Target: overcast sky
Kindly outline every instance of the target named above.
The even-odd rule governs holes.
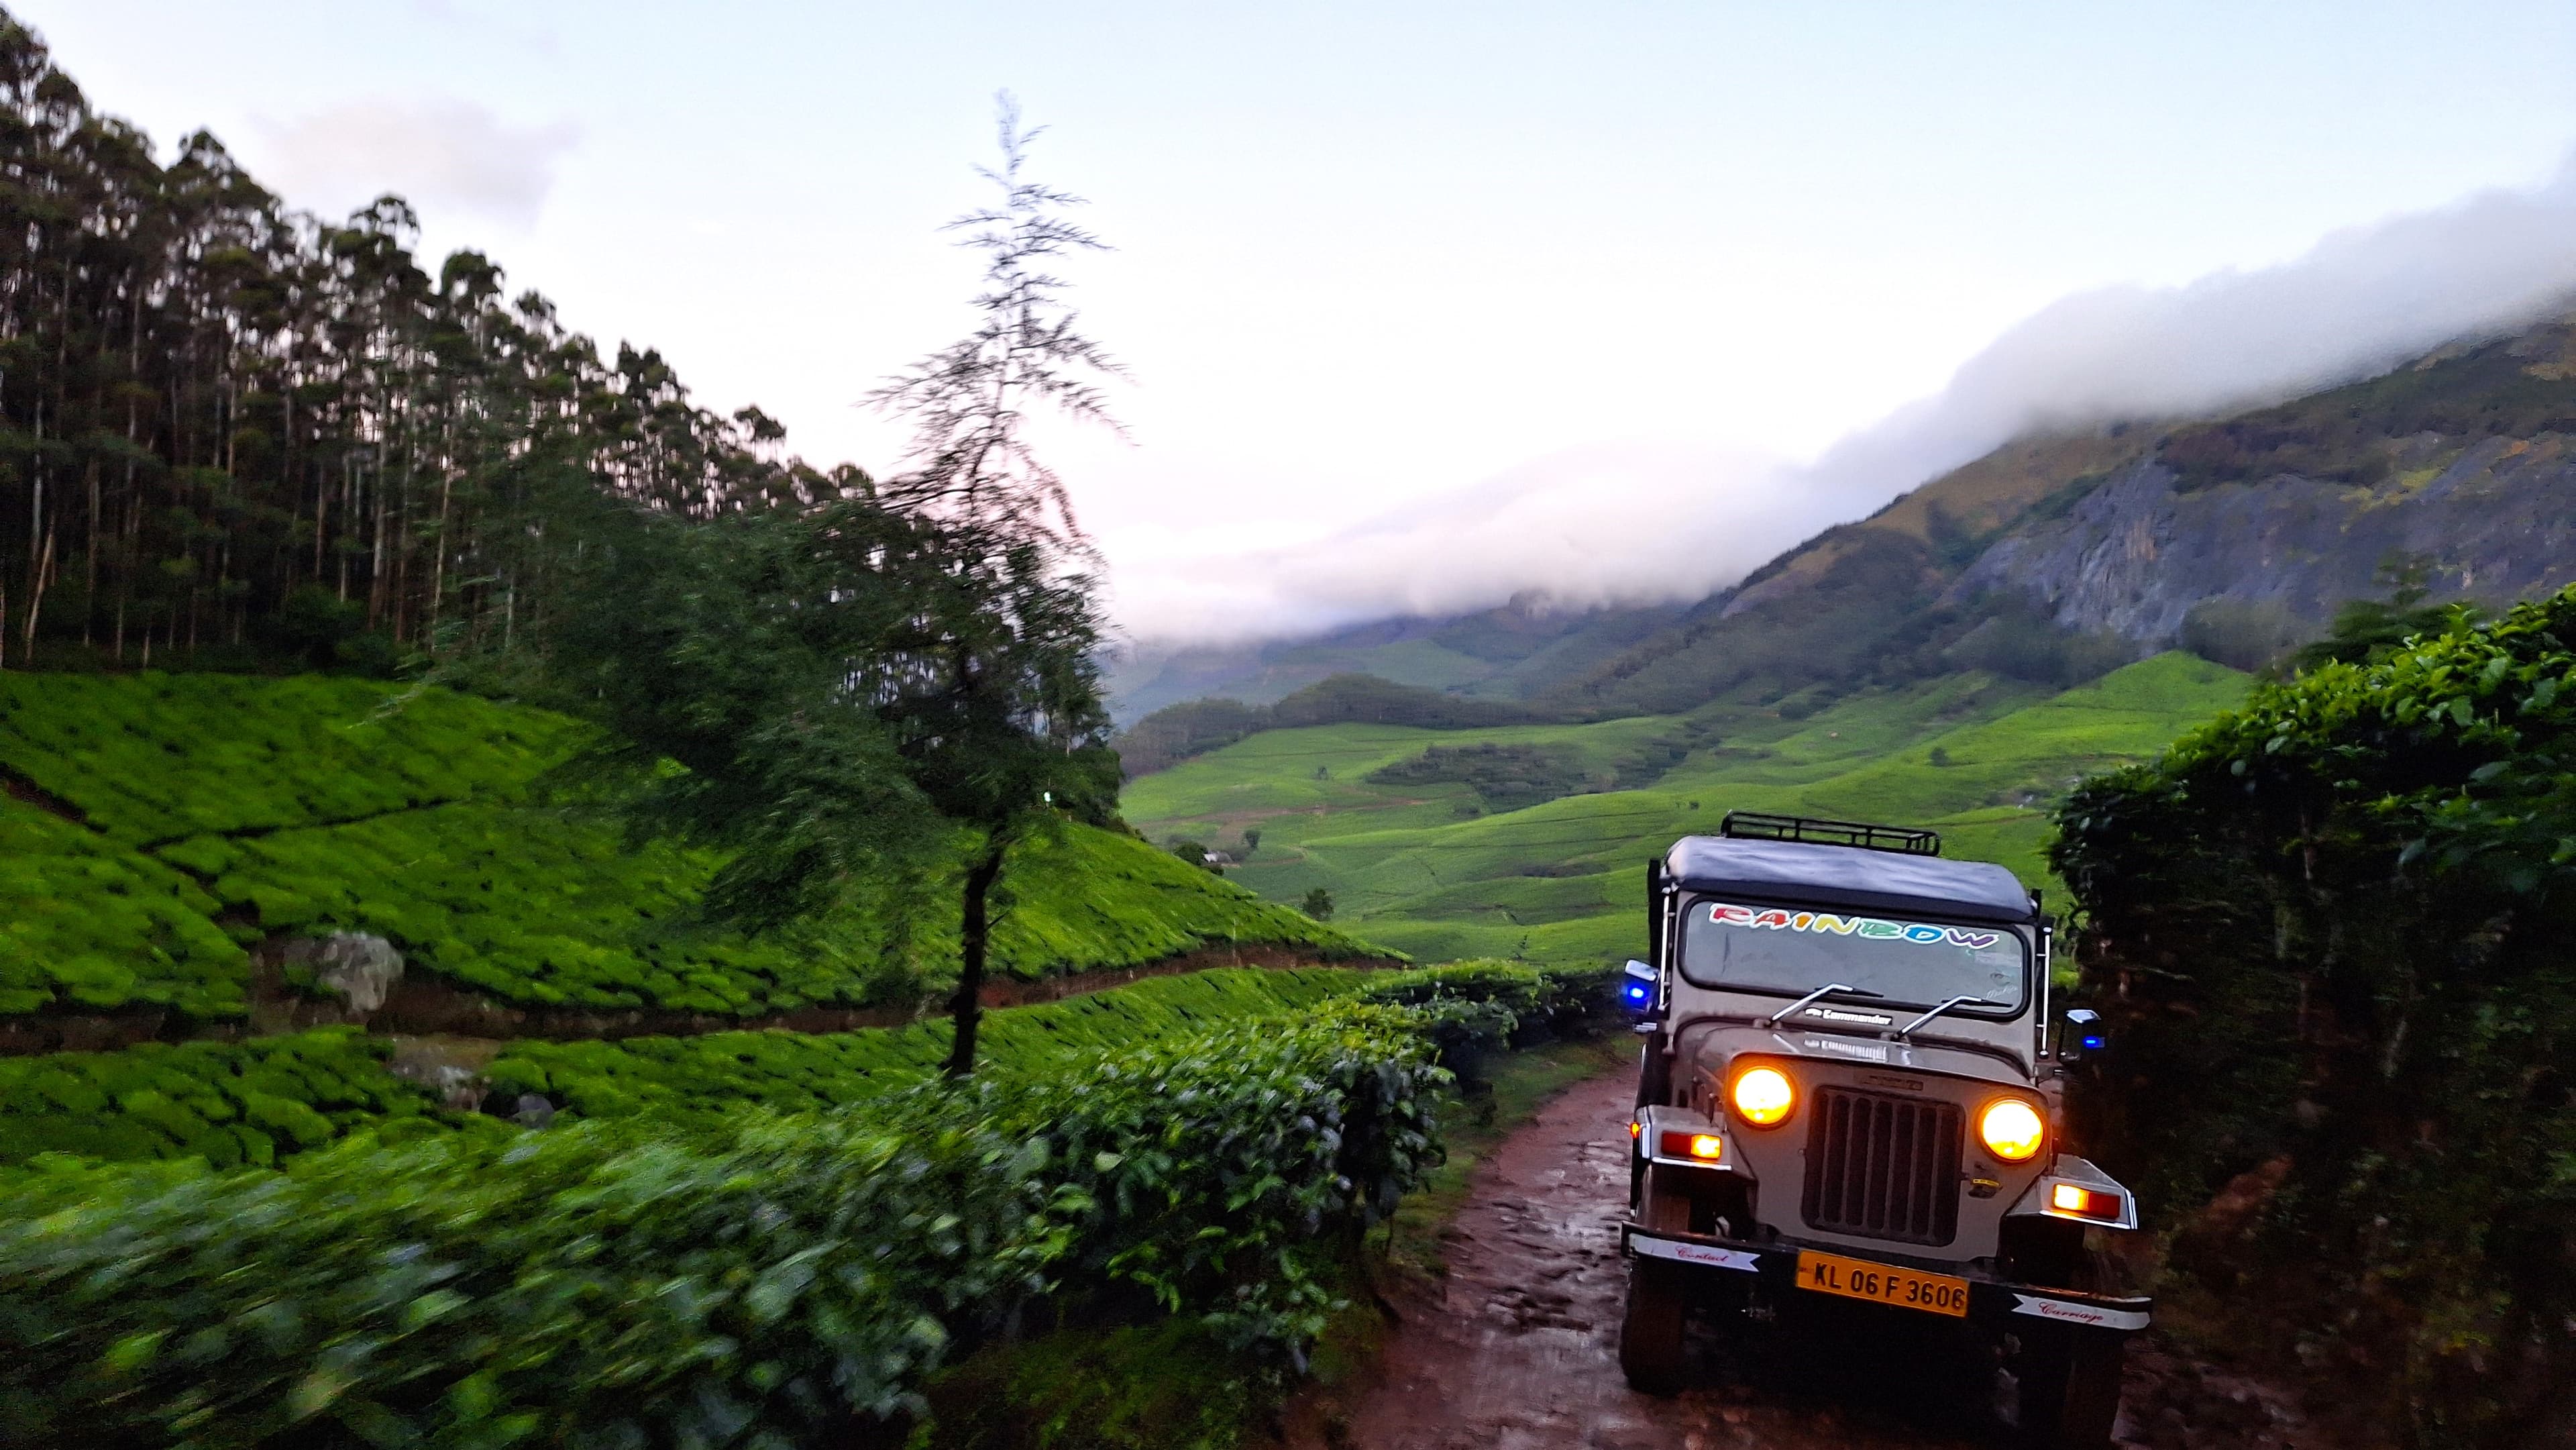
[[[1009,86],[1039,124],[1038,174],[1093,199],[1086,220],[1121,249],[1072,268],[1090,329],[1134,369],[1116,401],[1133,441],[1067,440],[1064,469],[1116,568],[1122,615],[1140,635],[1293,627],[1393,608],[1473,605],[1529,582],[1579,598],[1701,588],[2027,415],[2255,390],[2502,309],[2576,270],[2576,6],[2565,0],[2220,4],[1452,4],[578,3],[18,0],[95,103],[170,142],[205,125],[294,204],[338,213],[392,188],[421,207],[430,251],[479,246],[586,332],[660,347],[709,405],[761,404],[809,459],[885,466],[898,437],[850,404],[876,379],[964,331],[975,264],[936,229],[978,199],[994,90]],[[1671,512],[1692,519],[1626,556],[1628,541]],[[2378,294],[2422,292],[2378,316]]]

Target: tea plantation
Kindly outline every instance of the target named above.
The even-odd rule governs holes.
[[[940,984],[954,955],[953,903],[893,940],[888,924],[855,911],[799,943],[751,940],[693,923],[690,909],[718,862],[707,853],[629,841],[610,821],[542,803],[540,778],[577,748],[582,727],[553,714],[423,687],[397,692],[365,680],[144,674],[131,676],[0,675],[0,773],[17,799],[0,800],[0,1013],[165,1007],[199,1020],[241,1017],[248,1009],[252,946],[269,937],[351,931],[384,935],[416,970],[515,1006],[658,1010],[746,1018],[812,1006],[906,1005]],[[1327,956],[1369,955],[1372,948],[1131,839],[1078,825],[1017,855],[1005,882],[1014,899],[994,938],[998,973],[1023,980],[1139,965],[1207,946],[1279,945]]]
[[[388,1142],[463,1124],[462,1115],[434,1115],[428,1094],[385,1069],[388,1044],[347,1027],[234,1043],[148,1044],[118,1052],[0,1058],[0,1165],[16,1165],[45,1152],[108,1160],[203,1159],[214,1167],[267,1166],[288,1155],[321,1146],[360,1128],[373,1128]]]
[[[0,1169],[52,1152],[108,1161],[201,1159],[218,1168],[267,1165],[358,1133],[390,1143],[444,1131],[515,1132],[503,1117],[440,1108],[427,1088],[390,1070],[393,1041],[341,1027],[239,1042],[148,1044],[120,1051],[0,1058]],[[641,1119],[660,1126],[711,1130],[745,1109],[818,1112],[924,1082],[938,1074],[952,1039],[945,1019],[931,1019],[900,1027],[822,1034],[761,1030],[594,1041],[516,1040],[480,1067],[477,1091],[502,1110],[533,1094],[573,1119]],[[1221,968],[1157,978],[1054,1002],[988,1012],[978,1060],[1008,1074],[1043,1074],[1084,1055],[1208,1030],[1226,1023],[1297,1015],[1338,997],[1413,1007],[1491,1006],[1467,1022],[1470,1032],[1546,1031],[1585,1016],[1607,998],[1604,976],[1491,962],[1415,970]],[[1446,1017],[1431,1024],[1436,1041],[1458,1040]]]
[[[1441,1155],[1431,1094],[1507,1040],[1576,1029],[1608,995],[1602,974],[1495,963],[1383,972],[1391,955],[1122,833],[1076,825],[1014,853],[992,944],[1003,984],[1143,967],[1170,973],[986,1014],[976,1078],[942,1083],[948,1021],[810,1034],[758,1025],[796,1008],[920,1008],[954,970],[955,905],[902,921],[859,904],[786,940],[716,930],[693,910],[719,857],[627,837],[612,820],[558,803],[547,774],[579,750],[582,726],[531,708],[353,680],[0,675],[0,1017],[21,1046],[56,1030],[164,1037],[117,1050],[0,1057],[0,1350],[21,1372],[0,1380],[0,1443],[797,1443],[917,1406],[927,1377],[1035,1315],[1185,1326],[1243,1382],[1278,1394],[1334,1309],[1343,1257]],[[403,992],[420,987],[528,1010],[526,1033],[616,1031],[614,1011],[660,1011],[699,1035],[497,1040],[396,1034],[383,1007],[370,1024],[274,1031],[321,995],[310,965],[276,946],[342,931],[384,936],[404,957]],[[1185,971],[1191,952],[1230,947],[1320,965]]]
[[[1495,955],[1564,962],[1612,960],[1642,951],[1643,863],[1683,834],[1714,831],[1724,811],[1736,808],[1900,822],[1940,829],[1950,855],[2004,862],[2035,887],[2051,884],[2043,852],[2053,804],[2084,774],[2152,757],[2179,733],[2245,697],[2249,676],[2172,651],[2063,692],[1976,672],[1759,709],[1720,702],[1685,715],[1445,730],[1361,723],[1266,731],[1129,782],[1121,800],[1126,816],[1152,838],[1185,837],[1234,852],[1248,830],[1260,837],[1235,877],[1277,901],[1326,889],[1354,929],[1426,959]]]

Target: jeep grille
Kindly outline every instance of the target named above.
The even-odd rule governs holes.
[[[1929,1245],[1948,1244],[1956,1235],[1964,1115],[1957,1105],[1943,1101],[1902,1098],[1826,1086],[1817,1090],[1807,1152],[1803,1210],[1807,1224],[1818,1230]]]

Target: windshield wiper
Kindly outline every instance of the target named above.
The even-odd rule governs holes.
[[[1768,1031],[1829,994],[1838,994],[1859,998],[1880,998],[1885,994],[1840,983],[1831,983],[1813,990],[1782,1011],[1767,1018],[1757,1019],[1756,1027]]]
[[[1996,1007],[2008,1005],[1973,996],[1957,996],[1938,1004],[1892,1034],[1893,1040],[1904,1041],[1917,1029],[1957,1007],[1965,1005]]]

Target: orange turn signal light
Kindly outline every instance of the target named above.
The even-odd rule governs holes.
[[[1717,1134],[1667,1130],[1660,1135],[1659,1155],[1665,1157],[1679,1158],[1684,1157],[1703,1162],[1716,1162],[1721,1160],[1724,1146],[1723,1139]]]
[[[2051,1194],[2051,1208],[2058,1213],[2109,1222],[2120,1219],[2124,1207],[2121,1195],[2085,1188],[2074,1184],[2060,1183],[2053,1186]]]

